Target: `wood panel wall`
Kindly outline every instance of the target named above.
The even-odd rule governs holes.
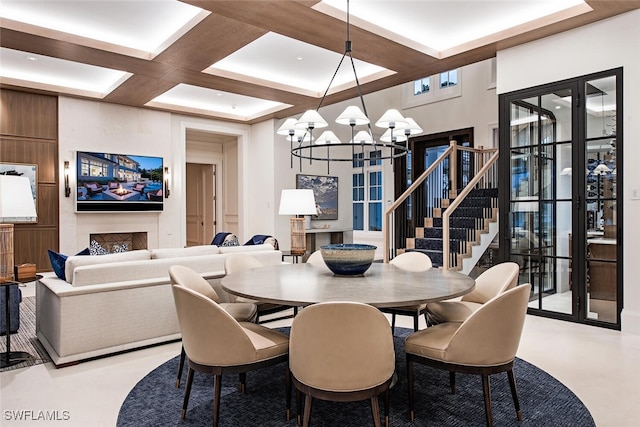
[[[59,250],[59,200],[58,179],[59,175],[58,148],[58,106],[57,97],[2,89],[0,93],[0,162],[9,163],[37,164],[37,223],[14,224],[14,258],[16,264],[35,263],[39,272],[51,270],[47,249]]]

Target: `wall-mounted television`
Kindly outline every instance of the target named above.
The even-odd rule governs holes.
[[[76,156],[76,212],[152,212],[163,211],[164,196],[165,192],[163,158],[160,157],[77,151]]]

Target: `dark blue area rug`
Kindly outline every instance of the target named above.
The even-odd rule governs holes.
[[[485,420],[482,387],[480,376],[456,374],[456,395],[450,393],[448,372],[415,364],[415,424],[409,422],[407,398],[406,367],[404,352],[404,338],[412,331],[397,327],[395,336],[397,384],[392,388],[390,398],[390,426],[485,426]],[[491,375],[491,387],[494,426],[522,426],[587,427],[596,425],[583,403],[567,388],[547,373],[518,358],[514,369],[523,419],[522,423],[517,421],[506,373]],[[213,376],[195,373],[186,420],[180,420],[186,374],[186,367],[180,390],[175,387],[179,358],[176,357],[160,366],[143,378],[129,393],[120,410],[117,425],[121,427],[146,426],[211,426],[212,420]],[[247,394],[240,394],[237,389],[238,375],[223,376],[219,427],[276,426],[295,426],[295,391],[292,400],[292,418],[288,423],[285,419],[285,364],[247,373]],[[313,427],[327,426],[360,427],[373,425],[369,402],[342,403],[326,402],[314,399],[311,421]],[[380,397],[381,414],[384,405]],[[282,328],[282,332],[288,332],[288,328]]]

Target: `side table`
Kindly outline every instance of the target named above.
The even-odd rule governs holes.
[[[10,313],[10,286],[33,281],[40,279],[42,275],[36,275],[36,277],[24,279],[19,281],[0,282],[0,286],[5,287],[5,298],[6,344],[6,352],[0,354],[0,368],[4,368],[23,362],[32,358],[32,355],[26,352],[20,351],[11,352]]]
[[[291,257],[292,259],[292,263],[295,264],[299,263],[301,257],[304,257],[304,253],[303,255],[295,254],[293,254],[289,251],[282,251],[282,260],[284,263],[285,257]]]

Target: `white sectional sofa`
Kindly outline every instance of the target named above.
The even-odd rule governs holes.
[[[221,247],[210,245],[171,249],[139,250],[116,254],[93,256],[70,256],[65,263],[65,280],[58,278],[55,273],[45,273],[36,285],[36,334],[57,367],[96,357],[158,343],[179,339],[180,333],[168,273],[169,266],[179,264],[192,268],[208,280],[224,300],[229,297],[221,290],[220,281],[224,274],[224,260],[230,252],[248,252],[266,265],[282,263],[282,253],[269,244],[258,245]]]

